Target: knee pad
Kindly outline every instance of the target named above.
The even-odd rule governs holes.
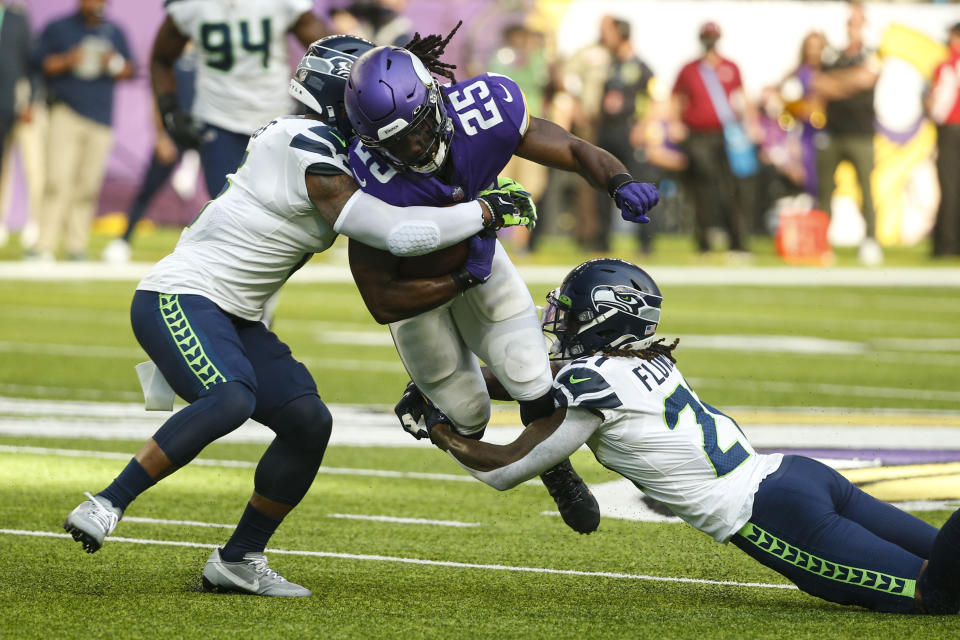
[[[197,400],[203,400],[210,405],[219,417],[219,421],[225,425],[229,423],[233,428],[239,427],[251,417],[256,407],[256,394],[242,382],[236,381],[230,381],[217,384],[207,389]]]
[[[284,405],[275,415],[268,426],[276,432],[278,436],[287,443],[303,451],[322,455],[328,443],[332,427],[332,417],[327,407],[318,396],[310,394],[299,397]]]
[[[504,351],[504,359],[502,368],[508,382],[530,387],[533,382],[531,392],[539,391],[536,397],[543,394],[552,384],[550,373],[549,357],[545,345],[542,341],[533,343],[525,339],[514,339],[507,344]]]
[[[490,418],[490,401],[486,393],[478,393],[466,398],[459,399],[456,405],[447,411],[445,407],[441,407],[454,424],[454,428],[460,435],[477,439],[481,437]]]

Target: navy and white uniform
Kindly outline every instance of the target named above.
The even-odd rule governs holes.
[[[293,359],[287,347],[260,322],[265,302],[313,255],[329,248],[340,232],[359,235],[364,241],[399,254],[419,249],[418,242],[402,242],[412,237],[409,228],[430,229],[432,241],[447,246],[479,231],[482,226],[480,205],[474,201],[447,208],[393,207],[357,190],[348,201],[335,224],[336,230],[321,218],[310,199],[306,185],[307,173],[349,175],[346,144],[337,131],[314,119],[293,116],[276,119],[253,134],[243,163],[228,179],[228,187],[206,206],[183,231],[174,251],[157,263],[138,285],[132,308],[133,329],[138,339],[178,395],[191,402],[219,382],[239,380],[258,394],[258,405],[277,407],[292,396],[314,390],[313,382],[305,368]],[[369,221],[377,222],[375,229],[362,226]],[[450,228],[454,220],[460,229]]]
[[[311,0],[165,0],[165,10],[181,34],[195,42],[199,61],[196,80],[196,96],[192,109],[193,116],[207,126],[200,152],[207,187],[211,196],[217,195],[225,183],[225,176],[240,164],[250,134],[279,114],[291,113],[293,104],[287,92],[290,73],[286,42],[288,31],[303,14],[313,9]]]
[[[550,391],[551,377],[548,358],[532,296],[502,246],[498,242],[490,280],[437,309],[389,325],[395,344],[409,375],[419,388],[452,419],[461,433],[476,433],[483,429],[490,417],[489,400],[477,358],[483,359],[515,400],[536,400]],[[493,183],[520,143],[528,127],[530,117],[521,90],[512,79],[498,74],[488,73],[443,87],[444,104],[455,128],[450,148],[453,176],[449,185],[434,177],[397,172],[356,140],[350,149],[350,166],[360,189],[394,205],[446,205],[472,199]]]
[[[566,407],[564,423],[518,461],[486,473],[467,469],[473,475],[501,491],[533,477],[586,443],[601,464],[631,480],[641,491],[667,505],[678,517],[720,542],[731,542],[762,563],[783,574],[808,593],[841,604],[856,604],[882,611],[913,612],[916,581],[923,560],[928,558],[938,529],[863,492],[830,468],[806,457],[756,453],[734,420],[700,399],[672,361],[662,355],[651,361],[638,358],[594,356],[573,361],[558,373],[553,383],[556,407]]]

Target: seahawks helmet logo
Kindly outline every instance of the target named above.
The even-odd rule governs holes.
[[[330,61],[332,67],[330,73],[339,77],[346,78],[349,76],[353,60],[345,57],[337,57],[330,59]]]
[[[659,300],[653,301],[648,300],[648,295],[626,285],[599,285],[592,290],[592,299],[595,310],[600,313],[610,309],[614,309],[645,320],[658,321],[660,313],[659,305],[653,306],[649,302],[659,302]]]

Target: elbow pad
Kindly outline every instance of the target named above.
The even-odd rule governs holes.
[[[439,247],[440,237],[440,231],[437,226],[431,222],[419,221],[397,223],[390,231],[386,238],[386,248],[392,254],[398,256],[418,256],[433,252]]]

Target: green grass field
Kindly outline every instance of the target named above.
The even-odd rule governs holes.
[[[314,598],[292,601],[200,593],[198,576],[211,547],[227,540],[229,528],[134,519],[235,524],[252,487],[252,468],[265,446],[214,442],[200,456],[211,463],[186,467],[139,498],[99,553],[87,556],[73,540],[23,532],[61,533],[61,520],[84,496],[108,484],[141,442],[0,434],[0,637],[169,638],[189,637],[472,638],[826,638],[909,637],[916,640],[960,638],[958,619],[880,615],[823,602],[789,588],[779,575],[685,525],[605,519],[596,534],[578,537],[557,518],[540,514],[554,508],[545,489],[532,483],[502,494],[465,478],[453,461],[431,448],[331,446],[311,492],[271,541],[270,565],[316,592]],[[956,423],[960,410],[960,297],[950,288],[787,287],[671,285],[665,288],[663,336],[681,336],[678,359],[683,372],[706,401],[732,414],[796,407],[903,412]],[[0,397],[136,403],[140,393],[132,367],[144,358],[129,329],[128,308],[135,282],[0,282]],[[324,399],[333,404],[376,405],[388,412],[407,381],[384,328],[371,321],[351,284],[293,284],[282,295],[276,330],[314,373]],[[686,263],[686,239],[664,238],[654,264]],[[616,479],[582,450],[573,461],[589,484]],[[530,261],[573,265],[584,257],[558,243]],[[138,260],[159,257],[174,237],[167,232],[144,240]],[[342,518],[331,514],[460,522],[471,527]],[[890,253],[890,262],[906,266],[925,265],[920,249]],[[918,515],[939,527],[950,511],[927,511]],[[774,264],[773,253],[758,251],[757,264]],[[547,286],[532,287],[535,299],[542,300]],[[40,453],[26,446],[73,451]],[[620,240],[626,258],[632,241]]]

